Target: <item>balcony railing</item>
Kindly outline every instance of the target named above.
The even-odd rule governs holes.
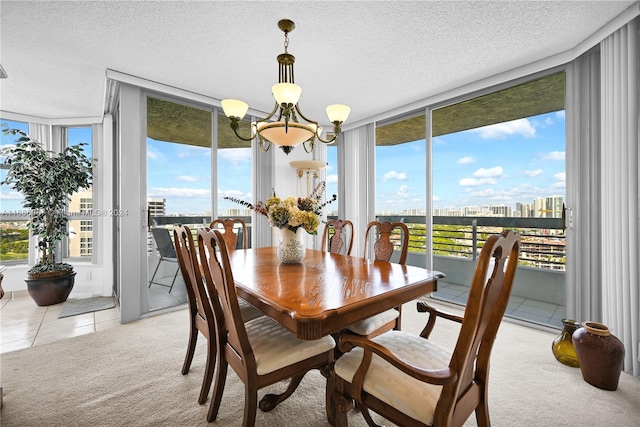
[[[487,237],[492,234],[499,233],[505,229],[511,229],[519,232],[521,236],[520,264],[532,267],[556,270],[564,270],[566,259],[566,240],[562,218],[523,218],[437,216],[433,218],[433,254],[438,255],[466,258],[475,261]],[[426,252],[426,216],[378,216],[378,220],[396,221],[406,223],[410,230],[409,252]],[[400,236],[396,234],[395,241],[399,240]]]

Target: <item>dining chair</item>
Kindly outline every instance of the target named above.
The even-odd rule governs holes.
[[[327,370],[334,360],[335,341],[330,335],[317,340],[302,340],[267,316],[254,319],[245,323],[240,316],[237,294],[226,244],[221,233],[216,230],[199,229],[198,234],[198,243],[206,285],[210,296],[218,294],[219,298],[210,298],[215,313],[216,325],[217,359],[213,393],[207,417],[208,422],[216,420],[224,388],[229,364],[245,386],[245,394],[243,426],[251,426],[255,424],[257,401],[257,391],[263,387],[291,378],[286,391],[279,395],[267,394],[260,401],[259,406],[262,411],[270,411],[293,393],[306,373],[312,369]],[[329,416],[330,388],[326,388],[327,416]]]
[[[207,399],[214,374],[216,348],[215,343],[215,325],[214,314],[208,299],[208,295],[201,274],[192,232],[187,226],[179,226],[174,231],[174,237],[179,265],[187,289],[187,301],[189,310],[190,330],[187,351],[181,372],[185,376],[189,371],[193,358],[199,333],[207,339],[207,356],[203,380],[198,401],[202,405]]]
[[[192,232],[188,226],[179,226],[174,231],[174,238],[180,270],[186,286],[190,328],[187,350],[181,372],[184,376],[189,372],[194,355],[199,332],[207,339],[207,356],[202,384],[198,401],[201,405],[207,400],[213,377],[216,356],[215,329],[215,321],[214,314],[202,274],[202,269]],[[260,311],[245,301],[241,301],[241,316],[244,321],[248,321],[263,315]]]
[[[336,361],[331,382],[334,388],[334,403],[337,408],[336,425],[340,427],[347,426],[347,414],[354,400],[369,425],[375,425],[369,413],[369,409],[398,425],[425,426],[461,426],[475,412],[477,424],[482,427],[490,425],[487,395],[490,356],[497,332],[507,306],[516,270],[520,248],[520,235],[512,231],[505,231],[499,235],[492,235],[486,240],[477,262],[463,316],[440,311],[422,302],[418,302],[418,311],[430,313],[427,324],[419,336],[396,330],[389,331],[371,340],[362,337],[345,335],[339,340],[339,349],[345,353]],[[453,351],[449,352],[428,339],[438,317],[460,323],[460,331]]]
[[[242,241],[243,239],[242,249],[247,249],[247,227],[244,220],[237,218],[231,218],[227,219],[215,219],[210,223],[209,228],[218,230],[221,225],[224,231],[222,234],[227,246],[228,250],[235,250],[237,246],[239,234],[238,233],[242,233]],[[237,234],[233,228],[237,228],[236,225],[240,226]]]
[[[407,256],[409,237],[410,237],[409,230],[406,224],[400,222],[378,221],[371,221],[368,225],[365,234],[364,244],[365,258],[369,249],[369,244],[373,243],[372,251],[375,260],[390,261],[395,249],[394,241],[399,243],[400,251],[398,263],[405,265]],[[346,329],[351,333],[370,338],[392,329],[400,329],[401,325],[401,307],[396,307],[376,315],[349,325]],[[374,241],[370,240],[370,234],[375,233],[376,237]]]
[[[173,279],[170,285],[160,282],[154,281],[155,277],[162,262],[171,262],[178,263],[176,252],[169,229],[161,227],[154,227],[150,229],[157,248],[160,258],[149,283],[149,289],[153,283],[154,284],[166,287],[169,287],[169,293],[171,292],[176,280],[179,268],[176,269]]]
[[[334,219],[336,220],[328,220],[324,228],[321,245],[321,250],[333,253],[342,253],[342,248],[346,245],[346,251],[343,253],[350,256],[353,244],[353,222],[346,220]],[[331,230],[333,230],[333,234],[331,234]],[[328,247],[327,244],[327,239],[328,241]]]

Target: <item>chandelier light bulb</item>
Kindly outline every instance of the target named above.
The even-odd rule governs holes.
[[[335,122],[344,123],[348,117],[351,109],[346,105],[339,104],[335,104],[327,107],[326,109],[327,115],[329,119],[332,123]]]
[[[287,104],[296,105],[301,95],[302,89],[301,87],[295,84],[291,83],[280,83],[273,85],[272,90],[273,95],[279,105]]]
[[[227,117],[235,117],[241,120],[245,116],[249,106],[245,102],[233,99],[227,99],[220,101],[224,112]]]

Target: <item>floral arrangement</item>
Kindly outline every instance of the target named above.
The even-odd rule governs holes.
[[[274,191],[273,196],[269,197],[265,203],[259,201],[255,205],[245,201],[232,197],[225,197],[225,199],[238,203],[267,217],[271,226],[282,229],[287,228],[295,233],[299,227],[303,227],[306,232],[313,235],[317,235],[317,229],[320,222],[319,218],[322,208],[338,198],[335,194],[328,200],[321,204],[321,200],[326,188],[326,183],[322,180],[314,189],[312,193],[307,197],[289,197],[282,199],[276,196]]]

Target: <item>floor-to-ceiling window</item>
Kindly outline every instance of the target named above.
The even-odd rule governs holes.
[[[457,303],[466,303],[468,287],[477,255],[487,235],[509,229],[521,231],[522,239],[519,270],[506,315],[548,325],[560,326],[565,313],[564,295],[565,240],[563,217],[565,190],[565,165],[564,72],[559,72],[435,109],[432,115],[433,213],[433,242],[434,268],[443,271],[448,276],[441,282],[436,296]]]
[[[64,258],[70,260],[72,259],[91,260],[93,255],[94,218],[107,217],[116,214],[115,212],[99,211],[93,209],[93,187],[85,189],[82,189],[72,195],[68,208],[70,216],[69,227],[69,236],[63,243],[63,248]],[[83,152],[89,158],[93,158],[93,147],[92,126],[85,127],[71,127],[62,129],[63,139],[64,146],[73,146],[82,145]]]
[[[220,111],[217,117],[218,126],[217,145],[217,217],[222,219],[226,218],[241,219],[246,223],[248,232],[247,245],[251,246],[252,225],[251,220],[251,211],[247,208],[225,198],[230,197],[252,203],[252,158],[251,141],[245,141],[235,136],[230,127],[230,120]],[[249,135],[250,123],[245,120],[240,122],[240,129],[241,135]],[[238,226],[235,231],[242,234],[242,229]]]
[[[405,223],[410,231],[407,264],[424,266],[426,253],[424,242],[426,238],[425,213],[426,205],[426,155],[424,112],[378,124],[376,130],[375,173],[375,211],[377,219]],[[399,246],[399,234],[392,239]],[[392,259],[396,259],[400,255],[396,253]]]
[[[175,225],[187,225],[195,230],[201,226],[210,224],[212,213],[211,175],[216,169],[211,167],[212,115],[211,111],[149,96],[147,100],[147,143],[146,147],[147,165],[147,200],[149,224],[148,245],[148,275],[150,282],[148,286],[149,310],[168,307],[186,302],[186,292],[182,278],[175,260],[175,254],[171,256],[172,247],[167,249],[167,253],[162,254],[163,248],[159,238],[154,238],[151,228],[157,228],[172,238]]]

